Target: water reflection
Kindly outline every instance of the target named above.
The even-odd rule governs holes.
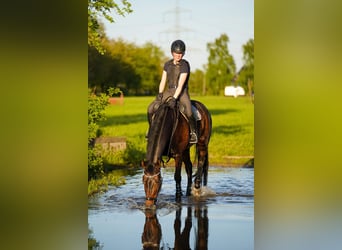
[[[174,231],[175,235],[174,248],[172,249],[190,249],[189,239],[190,237],[190,233],[192,225],[192,211],[191,207],[187,207],[187,215],[185,219],[185,225],[183,230],[181,233],[181,216],[182,208],[178,209],[176,212],[176,217],[174,223]]]
[[[142,236],[142,244],[144,250],[159,250],[157,249],[167,250],[171,249],[176,250],[190,250],[190,235],[193,224],[193,215],[196,222],[193,229],[195,237],[195,250],[208,250],[208,234],[209,224],[207,206],[195,206],[194,209],[191,205],[186,208],[182,207],[176,210],[174,222],[174,243],[173,247],[169,247],[169,244],[161,246],[160,245],[162,235],[162,231],[157,215],[154,210],[149,210],[145,211],[145,221],[144,228]],[[182,230],[182,216],[181,216],[183,208],[187,214],[184,220],[184,226]]]
[[[161,229],[155,210],[146,210],[145,213],[145,221],[144,228],[142,236],[142,240],[143,248],[145,250],[159,250],[162,232]]]
[[[93,234],[92,230],[88,227],[88,249],[98,249],[98,250],[102,248],[100,244],[101,243],[97,241],[97,240],[93,235]]]
[[[88,221],[90,230],[88,240],[88,249],[118,249],[122,250],[141,249],[161,249],[165,250],[174,249],[208,249],[212,250],[221,249],[241,249],[252,250],[254,245],[254,170],[243,168],[238,169],[232,168],[211,167],[209,171],[210,181],[209,186],[216,194],[202,197],[184,196],[179,203],[174,201],[174,188],[173,171],[167,169],[163,172],[164,182],[157,208],[154,212],[144,210],[144,204],[145,196],[141,181],[142,171],[126,177],[126,184],[117,188],[112,188],[107,192],[89,199]]]
[[[195,212],[195,216],[197,219],[197,231],[195,245],[195,249],[202,250],[207,250],[208,248],[208,234],[209,224],[207,207],[200,207],[202,208],[196,207]]]

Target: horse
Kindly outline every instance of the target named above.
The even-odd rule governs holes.
[[[179,200],[182,195],[181,184],[181,171],[182,163],[184,162],[187,175],[187,187],[186,196],[191,195],[192,177],[192,163],[190,157],[190,147],[195,144],[189,144],[190,130],[186,116],[179,110],[182,108],[177,101],[176,107],[170,107],[168,100],[160,103],[151,120],[148,136],[146,158],[141,164],[144,170],[143,179],[145,194],[146,198],[145,203],[145,208],[151,208],[155,207],[156,201],[162,185],[162,179],[160,170],[164,163],[162,159],[163,156],[174,159],[175,163],[175,170],[174,179],[176,183],[176,200]],[[195,190],[199,190],[203,181],[203,186],[207,186],[208,168],[208,146],[210,139],[212,127],[212,120],[209,112],[205,105],[200,102],[195,100],[191,100],[192,105],[201,118],[197,120],[196,128],[198,137],[198,142],[196,143],[197,169],[195,176]]]

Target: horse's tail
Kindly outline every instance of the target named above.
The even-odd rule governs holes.
[[[204,172],[200,171],[202,176],[202,174],[207,175],[208,167],[208,145],[210,140],[212,128],[212,121],[210,113],[204,104],[198,101],[196,101],[192,100],[192,104],[196,106],[196,107],[199,111],[201,115],[202,120],[198,129],[198,143],[196,143],[195,158],[196,159],[198,159],[197,163],[198,167],[200,165],[204,168]],[[197,176],[199,174],[198,171],[199,170],[197,167],[197,170],[193,177]],[[206,152],[204,156],[203,152]],[[199,152],[202,151],[202,153]],[[200,156],[202,155],[203,157]]]

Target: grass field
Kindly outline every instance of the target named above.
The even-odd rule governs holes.
[[[209,163],[212,165],[233,165],[242,165],[248,161],[254,156],[254,106],[248,97],[241,97],[237,98],[220,96],[199,96],[191,98],[200,101],[206,105],[212,116],[213,125],[212,136],[209,145]],[[148,124],[146,116],[147,111],[147,107],[154,97],[125,97],[123,105],[110,105],[106,110],[107,120],[100,123],[100,129],[102,136],[115,136],[126,137],[127,142],[130,153],[121,155],[123,163],[129,158],[138,159],[144,156],[146,149],[146,144],[145,135],[148,128]],[[120,163],[120,155],[111,161],[116,161]]]

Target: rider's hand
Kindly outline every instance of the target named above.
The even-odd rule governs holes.
[[[176,100],[173,96],[168,102],[168,106],[171,108],[175,108],[176,104]]]
[[[156,100],[161,101],[162,101],[163,93],[159,93],[156,97]]]

